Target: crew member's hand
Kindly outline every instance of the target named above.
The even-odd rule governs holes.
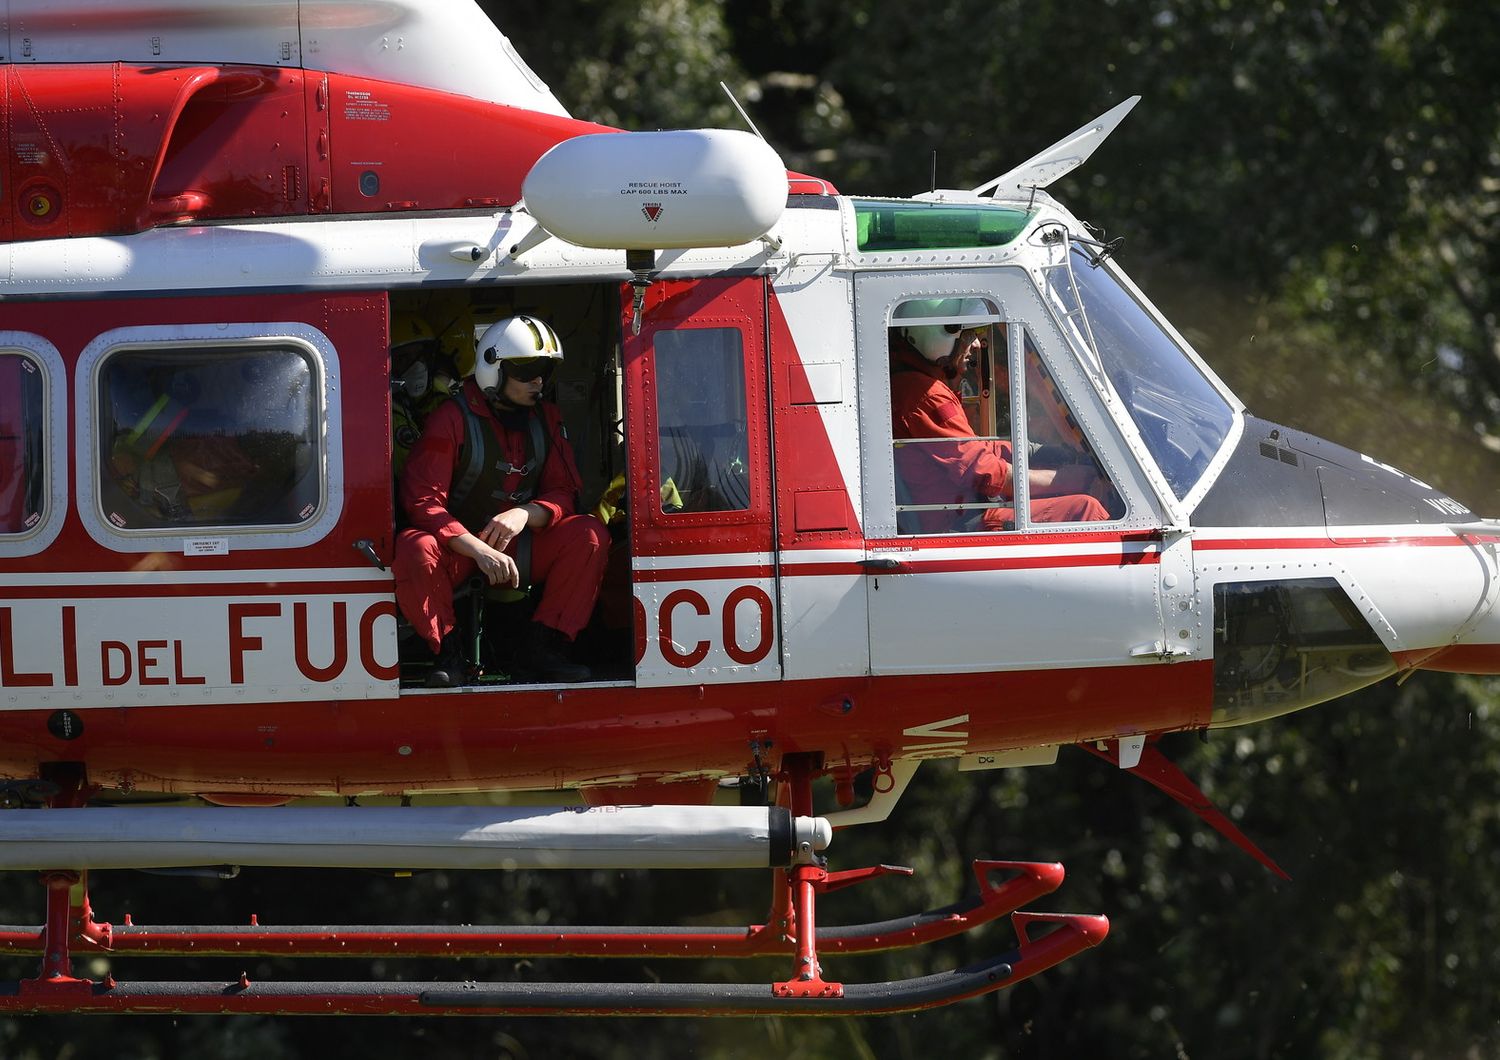
[[[485,543],[495,549],[503,552],[509,544],[528,524],[529,512],[525,506],[509,509],[494,516],[478,535]]]
[[[506,585],[512,587],[519,587],[519,573],[514,560],[508,555],[487,546],[481,546],[477,551],[475,561],[479,570],[486,578],[491,586]]]

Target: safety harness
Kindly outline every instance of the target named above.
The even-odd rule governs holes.
[[[464,435],[458,457],[453,487],[450,492],[448,510],[471,532],[477,534],[500,509],[526,504],[533,499],[548,452],[548,437],[540,409],[527,416],[524,462],[518,466],[511,463],[498,452],[498,441],[481,416],[471,408],[464,394],[453,397],[463,417]],[[514,557],[523,587],[530,583],[531,535],[529,529],[518,535]],[[521,476],[515,489],[506,489],[507,482],[515,475]]]

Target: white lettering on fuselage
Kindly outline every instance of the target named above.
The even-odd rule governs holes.
[[[904,743],[901,756],[905,758],[942,757],[951,757],[967,748],[968,730],[958,726],[966,726],[969,720],[968,713],[904,729],[903,736],[909,740],[922,741]]]

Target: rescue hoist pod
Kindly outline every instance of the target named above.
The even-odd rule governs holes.
[[[761,238],[779,221],[787,203],[787,169],[774,150],[760,138],[735,130],[706,129],[677,131],[605,133],[582,136],[560,142],[536,161],[521,186],[527,211],[550,233],[578,246],[638,251],[736,246]]]

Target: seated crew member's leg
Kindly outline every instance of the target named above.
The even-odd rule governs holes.
[[[1101,522],[1109,519],[1109,513],[1098,500],[1089,495],[1075,494],[1036,500],[1031,503],[1031,517],[1033,523],[1045,522],[1050,523]]]
[[[514,667],[520,679],[571,682],[589,680],[591,673],[587,667],[569,660],[566,647],[587,624],[593,610],[608,559],[610,537],[604,525],[592,515],[571,515],[533,535],[531,565],[532,581],[541,586],[540,600],[524,639]]]
[[[433,653],[436,661],[427,681],[428,687],[452,687],[463,683],[466,663],[457,631],[452,588],[476,569],[472,560],[447,550],[432,535],[410,527],[398,535],[393,563],[397,604],[403,615]]]

